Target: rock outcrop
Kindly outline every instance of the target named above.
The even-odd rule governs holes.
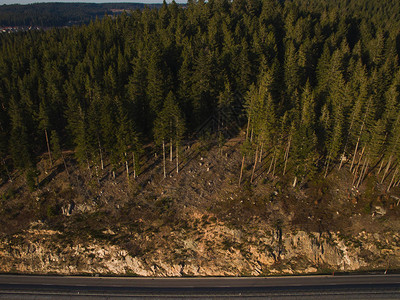
[[[67,239],[60,231],[33,229],[0,240],[0,272],[47,274],[101,274],[108,275],[167,276],[253,276],[279,274],[306,274],[320,272],[349,271],[372,269],[400,268],[400,234],[391,232],[376,234],[361,232],[358,236],[348,237],[333,232],[320,234],[315,232],[308,233],[303,231],[291,232],[283,232],[279,230],[259,230],[252,234],[230,229],[221,224],[209,225],[202,233],[174,233],[164,239],[151,251],[134,255],[119,245],[114,244],[110,241],[95,239]]]

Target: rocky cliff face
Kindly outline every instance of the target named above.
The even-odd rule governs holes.
[[[108,241],[93,239],[77,239],[69,240],[58,231],[39,229],[30,229],[21,234],[11,236],[0,241],[0,272],[33,273],[80,274],[89,273],[93,274],[155,276],[251,276],[281,274],[305,274],[319,272],[350,271],[368,269],[400,268],[400,234],[387,232],[371,234],[363,231],[358,236],[348,237],[333,232],[321,234],[314,232],[308,233],[303,231],[291,232],[261,229],[251,234],[229,228],[221,224],[208,225],[202,232],[173,232],[165,237],[150,251],[135,255],[122,247]],[[138,237],[132,236],[133,241]]]

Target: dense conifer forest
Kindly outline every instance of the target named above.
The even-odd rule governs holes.
[[[224,143],[228,131],[245,132],[245,140],[240,147],[243,159],[242,167],[237,170],[237,183],[241,185],[243,172],[253,173],[258,164],[265,164],[269,173],[284,174],[290,169],[293,186],[327,175],[334,168],[348,168],[352,173],[353,186],[360,186],[368,173],[373,175],[389,190],[400,183],[400,72],[399,65],[400,43],[400,9],[398,0],[360,1],[300,0],[291,1],[257,0],[211,0],[207,1],[189,1],[186,7],[165,3],[158,9],[147,8],[118,16],[99,19],[86,25],[63,29],[0,35],[0,132],[1,174],[3,181],[13,180],[13,169],[24,173],[29,187],[36,189],[37,163],[43,157],[50,162],[62,158],[67,150],[72,150],[79,164],[95,173],[106,161],[113,169],[126,168],[127,173],[138,177],[144,145],[152,145],[164,157],[174,154],[179,172],[179,152],[191,140],[204,135]],[[210,118],[218,120],[216,128],[209,126]],[[245,161],[254,165],[250,170],[243,167]],[[271,154],[264,160],[265,153]]]
[[[17,26],[27,27],[31,26],[43,28],[70,26],[80,24],[86,24],[95,19],[104,17],[106,15],[110,16],[119,14],[123,11],[129,11],[137,9],[142,9],[147,5],[139,3],[106,3],[102,4],[88,3],[33,3],[35,4],[23,5],[16,4],[14,5],[0,5],[0,27]],[[160,4],[152,4],[147,7],[160,7]]]

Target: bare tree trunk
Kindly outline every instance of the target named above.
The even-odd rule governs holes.
[[[365,146],[364,146],[359,157],[358,161],[356,163],[355,161],[353,166],[356,166],[355,169],[353,169],[352,173],[355,174],[357,173],[359,166],[362,160],[365,149]]]
[[[132,152],[133,169],[133,175],[135,179],[136,177],[136,165],[135,158],[135,154],[136,153]]]
[[[353,187],[356,181],[358,172],[359,165],[358,163],[353,173],[354,174],[352,183]]]
[[[263,150],[264,146],[264,142],[262,142],[261,145],[260,153],[259,158],[259,162],[261,163],[262,162]]]
[[[285,175],[287,166],[288,159],[289,155],[291,140],[291,136],[290,136],[288,141],[288,145],[285,152],[284,159],[284,166],[283,175]]]
[[[179,173],[179,144],[177,140],[176,143],[176,172]]]
[[[164,178],[166,178],[166,161],[165,146],[165,141],[163,138],[163,145],[162,143],[163,149],[163,168]]]
[[[173,148],[172,137],[170,140],[170,160],[172,163],[173,159]]]
[[[243,155],[241,167],[239,181],[239,185],[240,187],[241,183],[243,172],[245,159],[245,155]]]
[[[393,153],[389,158],[389,160],[386,166],[385,171],[383,175],[380,183],[382,184],[384,180],[385,179],[388,172],[390,168],[392,159],[393,157]]]
[[[273,156],[272,156],[270,165],[268,169],[267,174],[268,175],[272,169],[275,157],[275,150],[274,148]]]
[[[365,166],[364,172],[362,176],[360,184],[362,183],[365,178],[365,177],[368,172],[369,164],[370,162],[368,158],[366,162],[366,168]]]
[[[340,170],[343,164],[344,158],[344,156],[345,152],[344,151],[340,158],[340,162],[338,170]]]
[[[355,149],[354,154],[352,160],[352,162],[350,168],[350,172],[352,171],[356,156],[359,144],[360,138],[359,136],[358,138]]]
[[[272,176],[274,176],[275,172],[276,164],[278,155],[276,153],[274,157],[274,162]]]
[[[101,145],[99,137],[98,138],[99,151],[101,163],[101,169],[104,170],[104,163],[103,158]]]
[[[129,168],[127,156],[127,154],[126,151],[124,155],[125,155],[125,160],[126,158],[125,162],[127,177],[129,180]]]
[[[222,148],[223,146],[221,140],[221,134],[219,131],[218,143],[219,151],[218,151],[220,156],[222,156]]]
[[[295,176],[293,184],[293,187],[296,187],[297,183],[297,176]]]
[[[246,132],[246,141],[248,139],[249,135],[250,121],[250,117],[249,115],[248,120]]]
[[[363,157],[366,147],[367,146],[364,146],[361,153],[359,160],[358,159],[357,165],[361,164]]]
[[[366,171],[368,164],[368,159],[366,158],[360,172],[360,175],[358,179],[358,180],[356,187],[357,185],[357,189],[360,185],[366,172]]]
[[[238,184],[240,187],[242,178],[243,172],[245,159],[245,155],[243,155],[241,166],[240,175]],[[249,115],[248,120],[246,132],[246,141],[247,141],[249,137],[250,121],[250,117]]]
[[[49,158],[50,162],[50,168],[54,167],[53,166],[52,162],[52,158],[50,148],[48,136],[47,131],[47,129],[43,130],[45,131],[45,136],[47,145]]]
[[[359,135],[358,137],[356,146],[352,162],[350,169],[350,173],[352,170],[353,166],[355,159],[355,158],[358,148],[359,143],[365,124],[366,117],[369,110],[371,100],[370,102],[370,100],[371,98],[368,99],[368,104],[365,112],[363,122],[361,126]],[[360,160],[361,162],[361,157]]]
[[[379,175],[382,169],[384,161],[384,159],[382,158],[380,166],[377,174]]]
[[[347,136],[343,152],[341,156],[341,161],[339,167],[339,171],[343,165],[344,159],[343,159],[346,153],[347,146],[349,138],[349,136]],[[349,130],[350,132],[353,127],[355,119],[355,115],[354,114],[350,124]],[[369,103],[368,101],[367,112],[369,108]],[[360,133],[361,135],[362,130],[362,128]],[[350,169],[350,173],[351,171],[352,166]],[[365,122],[365,118],[364,120],[363,124]],[[359,139],[358,140],[359,142]]]
[[[254,182],[253,181],[254,176],[257,163],[258,157],[258,145],[256,149],[254,162],[251,178],[250,183]]]
[[[62,149],[61,151],[61,155],[65,169],[67,173],[67,176],[70,177],[69,171],[67,165],[63,154],[62,153]]]
[[[331,157],[329,155],[328,158],[326,165],[326,169],[324,174],[324,178],[326,178],[328,173],[330,162]]]
[[[389,192],[395,178],[398,172],[398,166],[395,171],[391,180],[390,184],[388,185],[387,192]]]

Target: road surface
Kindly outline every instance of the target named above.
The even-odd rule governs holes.
[[[400,299],[400,275],[363,275],[315,276],[248,278],[151,278],[105,277],[41,276],[0,275],[0,299],[141,299],[145,298],[150,299],[234,299],[344,299]]]

